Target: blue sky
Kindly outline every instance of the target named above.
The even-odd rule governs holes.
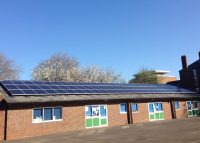
[[[148,67],[153,69],[170,70],[172,75],[179,77],[178,72],[181,66],[180,56],[184,54],[188,56],[190,63],[198,59],[198,53],[200,50],[200,0],[58,0],[7,0],[5,1],[0,1],[0,52],[4,53],[9,58],[13,60],[22,67],[21,79],[31,79],[31,71],[40,61],[47,58],[54,53],[67,53],[78,60],[82,66],[86,66],[94,64],[104,67],[110,67],[127,79],[131,78],[133,74],[143,67]]]

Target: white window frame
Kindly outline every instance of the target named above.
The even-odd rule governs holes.
[[[163,102],[150,102],[148,103],[148,107],[149,121],[153,122],[152,121],[166,120],[165,119],[165,114],[164,117],[164,119],[160,119],[156,120],[158,119],[152,119],[154,120],[150,119],[150,114],[161,113],[163,112],[163,115],[164,113],[164,109]],[[157,111],[156,111],[154,103],[159,103],[157,104],[161,103],[162,105],[162,111]],[[153,106],[154,112],[149,112],[149,104],[153,104]]]
[[[99,126],[86,127],[86,126],[85,124],[86,129],[89,128],[97,128],[101,127],[108,126],[108,111],[107,104],[94,104],[90,105],[85,105],[85,122],[86,120],[86,119],[90,119],[98,117],[100,119],[105,119],[107,120],[107,124],[103,125],[100,124],[100,120],[99,121]],[[99,115],[97,116],[87,116],[86,113],[86,107],[89,106],[93,106],[91,107],[96,106],[98,106],[99,110]],[[105,106],[106,110],[106,116],[101,117],[100,112],[100,106]]]
[[[180,109],[179,102],[177,99],[175,102],[174,100],[174,106],[175,110],[180,110],[178,109]],[[178,108],[176,109],[175,104],[176,101],[178,104]]]
[[[127,109],[127,103],[120,103],[119,106],[120,115],[121,114],[127,114],[127,111],[123,112],[125,111],[121,111],[121,105],[120,107],[121,104],[125,104],[126,106],[126,111]]]
[[[39,123],[52,122],[59,121],[63,121],[63,110],[62,106],[56,106],[54,107],[41,107],[33,108],[32,111],[32,123]],[[52,110],[52,120],[44,120],[44,109],[46,108],[51,108]],[[37,109],[42,109],[42,119],[36,120],[38,119],[34,119],[34,110]],[[61,119],[55,119],[54,112],[54,108],[61,108]]]
[[[131,103],[131,107],[132,109],[132,104],[137,104],[137,111],[133,111],[133,108],[132,111],[134,113],[140,112],[139,111],[139,104],[137,103]]]

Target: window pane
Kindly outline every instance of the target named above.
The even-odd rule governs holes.
[[[196,101],[192,101],[192,109],[198,108],[197,102]]]
[[[100,113],[101,117],[107,116],[106,115],[106,106],[101,105],[100,108]]]
[[[138,111],[138,104],[136,103],[132,103],[132,111]]]
[[[120,112],[127,112],[127,107],[126,103],[121,103],[120,106]]]
[[[42,109],[34,109],[34,114],[33,112],[34,116],[33,114],[34,117],[32,118],[37,119],[42,119]]]
[[[191,102],[187,102],[187,106],[188,110],[191,110]]]
[[[54,115],[55,119],[62,119],[62,108],[60,107],[55,107],[54,110]]]
[[[154,103],[155,111],[159,111],[159,108],[158,103]]]
[[[158,103],[158,111],[163,111],[163,108],[162,103]]]
[[[150,113],[154,113],[154,108],[152,103],[150,103],[149,106],[149,111]]]
[[[86,106],[85,108],[86,116],[92,116],[92,106]]]
[[[174,102],[175,106],[175,109],[179,109],[179,105],[178,101],[176,101]]]
[[[92,116],[99,116],[99,106],[92,106]]]
[[[44,108],[44,118],[45,122],[47,120],[52,120],[52,108]]]

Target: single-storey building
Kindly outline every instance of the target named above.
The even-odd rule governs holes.
[[[5,80],[0,82],[1,91],[0,100],[1,98],[0,107],[0,140],[8,140],[51,134],[73,130],[82,130],[99,127],[124,125],[129,124],[134,124],[162,120],[167,120],[179,118],[190,117],[199,115],[199,102],[200,97],[197,93],[178,87],[170,85],[140,84],[128,84],[106,83],[79,83],[57,82],[27,81],[17,80]]]

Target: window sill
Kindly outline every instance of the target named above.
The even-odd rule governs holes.
[[[132,113],[139,113],[139,111],[132,111]]]
[[[120,112],[120,114],[127,114],[127,112]]]
[[[58,120],[53,120],[43,121],[35,122],[37,121],[33,122],[35,121],[31,122],[34,124],[40,123],[44,123],[55,122],[63,121],[63,119],[56,119]]]

